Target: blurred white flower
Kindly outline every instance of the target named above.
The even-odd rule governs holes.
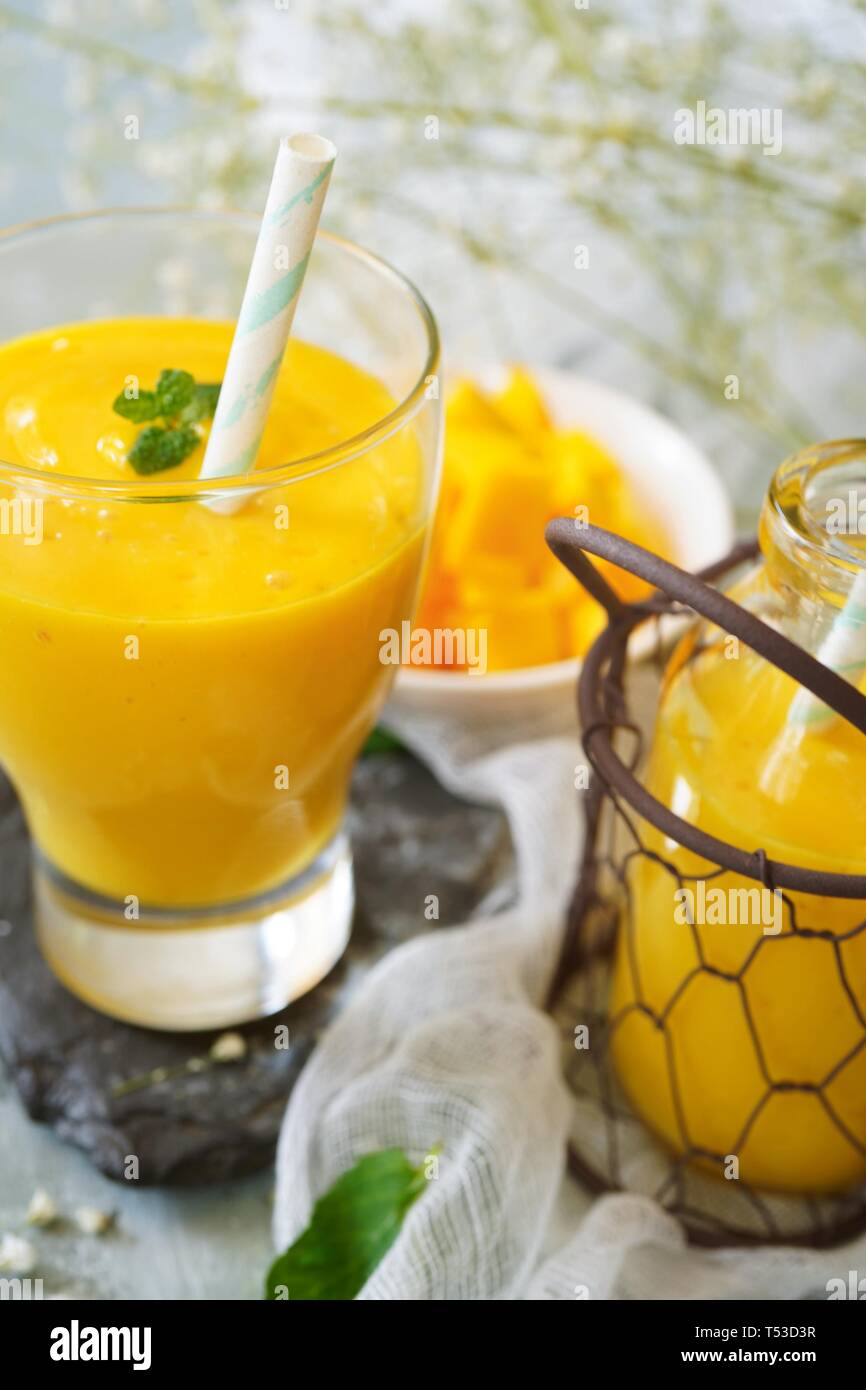
[[[100,1236],[106,1233],[114,1223],[114,1213],[90,1206],[83,1206],[74,1211],[74,1220],[80,1231],[87,1235]]]
[[[32,1243],[12,1233],[5,1233],[0,1240],[0,1270],[12,1272],[25,1275],[32,1271],[36,1264],[37,1254],[36,1250]]]
[[[601,56],[613,62],[621,62],[630,56],[635,50],[635,39],[628,29],[623,26],[609,24],[603,29],[599,45]]]
[[[226,1032],[218,1037],[211,1046],[209,1050],[209,1055],[212,1061],[220,1063],[228,1063],[242,1059],[247,1053],[247,1045],[243,1036],[236,1032]]]
[[[39,1188],[34,1191],[26,1212],[26,1220],[28,1224],[40,1227],[48,1227],[56,1221],[58,1214],[58,1209],[54,1200],[44,1188]]]

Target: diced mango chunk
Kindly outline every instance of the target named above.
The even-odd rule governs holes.
[[[512,370],[507,386],[495,397],[495,407],[498,414],[510,428],[526,438],[530,445],[535,443],[544,435],[552,430],[553,426],[541,393],[529,373],[523,368],[517,367]]]
[[[508,432],[505,422],[488,395],[472,381],[462,378],[452,388],[448,398],[447,409],[449,427],[456,432],[475,430],[484,433]]]
[[[509,439],[502,448],[480,448],[475,457],[476,475],[463,492],[441,542],[442,559],[447,568],[458,574],[466,573],[476,556],[499,555],[510,557],[518,568],[529,560],[537,547],[537,538],[550,514],[545,495],[544,476]]]
[[[555,428],[538,386],[524,369],[515,367],[502,391],[491,395],[466,379],[456,383],[447,401],[445,459],[440,499],[416,627],[480,629],[486,633],[488,670],[503,670],[544,664],[584,654],[604,624],[605,614],[550,552],[544,540],[544,523],[556,515],[578,516],[658,550],[666,551],[662,530],[633,495],[628,480],[614,459],[597,441],[581,431]],[[640,581],[608,564],[601,567],[619,594],[628,600],[643,596],[647,587]]]

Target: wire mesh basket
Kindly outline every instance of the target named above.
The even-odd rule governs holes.
[[[563,519],[550,523],[547,541],[558,558],[606,609],[608,623],[585,658],[578,686],[578,711],[590,779],[584,798],[586,833],[580,874],[548,1003],[562,1029],[574,1114],[569,1159],[573,1173],[594,1192],[628,1190],[649,1193],[682,1221],[691,1242],[708,1246],[772,1243],[828,1246],[866,1229],[866,1085],[857,1127],[837,1102],[838,1084],[866,1064],[866,998],[849,971],[851,943],[866,934],[866,875],[825,872],[773,859],[759,846],[747,851],[684,820],[651,793],[640,777],[671,636],[697,614],[790,676],[865,735],[866,696],[780,632],[712,586],[758,556],[757,542],[743,542],[723,561],[695,576],[601,528]],[[671,891],[738,879],[772,892],[782,911],[780,931],[760,936],[735,969],[714,962],[693,919],[686,922],[692,962],[663,1001],[646,996],[634,963],[635,867],[651,859],[654,873],[669,875]],[[684,1057],[673,1021],[700,979],[702,988],[724,988],[735,1005],[741,1064],[746,1045],[755,1078],[754,1095],[724,1151],[696,1141],[682,1081]],[[806,941],[832,974],[840,1010],[846,1010],[845,1045],[829,1058],[820,1078],[778,1072],[754,1008],[753,979],[772,980],[775,953],[790,947]],[[741,1153],[773,1100],[804,1095],[862,1173],[844,1190],[765,1191],[742,1176],[732,1159]],[[670,1096],[673,1137],[657,1138],[626,1096],[614,1064],[618,1036],[638,1022],[662,1057]],[[621,601],[588,555],[630,571],[654,587],[647,599],[629,604]],[[631,955],[635,995],[619,1008],[610,1001],[616,952]],[[698,858],[707,872],[683,874],[673,855],[647,846],[648,827]],[[842,934],[821,924],[821,905],[830,898],[850,901],[852,922]],[[629,660],[629,638],[647,623],[656,628],[655,656],[638,664]],[[724,1086],[725,1033],[720,1029],[714,1077]]]

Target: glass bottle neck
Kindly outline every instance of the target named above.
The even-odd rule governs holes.
[[[848,440],[814,445],[791,456],[779,467],[768,489],[760,520],[760,542],[770,584],[801,611],[809,610],[813,630],[831,622],[840,609],[864,598],[866,591],[866,440]]]

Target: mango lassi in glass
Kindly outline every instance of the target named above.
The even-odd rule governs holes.
[[[354,248],[323,238],[280,375],[254,472],[222,484],[198,481],[203,441],[175,466],[139,476],[128,462],[142,426],[112,409],[126,381],[148,390],[170,369],[212,386],[220,381],[234,329],[231,320],[194,311],[215,308],[213,285],[196,294],[202,258],[224,264],[223,298],[235,301],[252,219],[130,214],[81,221],[54,225],[48,232],[100,287],[105,302],[23,332],[4,332],[0,350],[0,497],[8,522],[0,541],[0,761],[19,793],[34,843],[37,924],[44,954],[64,983],[98,1008],[139,1023],[176,1028],[217,1026],[270,1012],[317,983],[346,945],[352,901],[349,851],[341,830],[351,769],[395,672],[380,660],[381,633],[412,617],[435,486],[438,426],[435,328],[423,302],[393,271]],[[156,275],[115,287],[94,262],[110,225],[138,241]],[[159,271],[179,243],[191,247],[189,313],[151,313]],[[0,265],[21,250],[31,266],[35,231],[0,244]]]

